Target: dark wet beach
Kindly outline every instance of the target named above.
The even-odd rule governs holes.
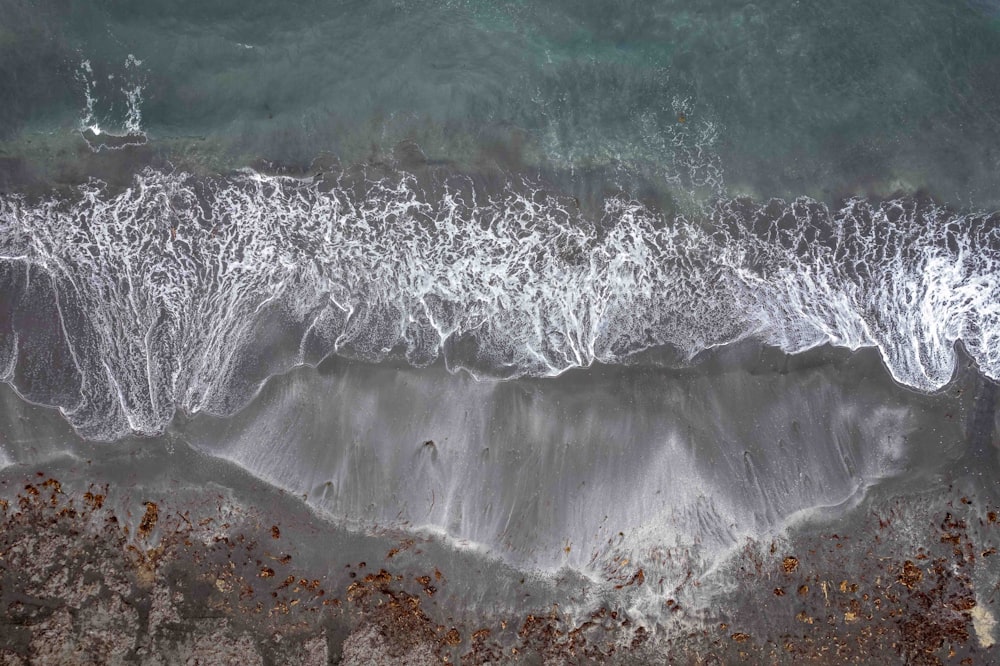
[[[791,356],[747,345],[711,356],[693,369],[600,368],[556,379],[503,382],[482,394],[458,387],[471,381],[432,370],[322,366],[273,379],[241,418],[179,420],[162,439],[91,445],[75,437],[52,410],[26,407],[8,391],[3,448],[17,463],[5,469],[5,561],[9,562],[5,623],[6,655],[63,654],[59,659],[164,662],[228,656],[250,663],[369,663],[487,662],[495,659],[632,663],[868,663],[888,659],[985,662],[991,638],[998,500],[989,479],[996,469],[995,414],[984,382],[965,372],[939,396],[921,396],[893,384],[870,358],[832,349]],[[657,468],[645,434],[656,425],[631,416],[649,395],[649,382],[677,391],[662,403],[691,421],[685,428],[723,447],[693,446],[694,462]],[[295,396],[331,380],[342,386],[321,391],[371,405],[307,413]],[[677,529],[676,543],[650,550],[641,532],[655,511]],[[841,434],[835,458],[810,459],[793,438],[818,438],[817,431]],[[798,415],[817,409],[816,400],[844,420],[804,430]],[[497,545],[482,544],[498,509],[516,516]],[[388,422],[372,401],[375,396],[412,409]],[[604,565],[598,577],[573,573],[592,549]],[[717,509],[727,502],[745,512],[728,524]],[[593,476],[597,468],[620,471],[623,481]],[[874,470],[868,461],[880,444],[889,449]],[[619,488],[614,494],[580,489],[585,483]],[[447,523],[448,539],[420,523]],[[685,511],[681,500],[696,493],[704,499]],[[877,429],[863,432],[874,412],[883,412]],[[573,440],[574,456],[567,456],[559,435]],[[604,437],[582,423],[618,430]],[[474,495],[449,489],[454,478]],[[604,524],[622,529],[605,541]],[[519,482],[532,491],[504,494]],[[494,405],[494,416],[469,414]],[[597,512],[612,519],[585,524]],[[736,390],[754,401],[726,398]],[[715,412],[718,403],[742,407]]]

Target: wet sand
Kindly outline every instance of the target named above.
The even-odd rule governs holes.
[[[419,370],[333,360],[274,378],[248,408],[230,419],[178,418],[165,437],[98,445],[78,439],[53,410],[28,405],[3,389],[4,576],[0,650],[13,663],[179,663],[202,656],[209,663],[409,663],[510,661],[528,663],[869,663],[902,659],[912,663],[990,663],[998,562],[996,390],[967,369],[940,395],[924,396],[895,386],[871,352],[819,349],[794,357],[747,344],[714,352],[692,368],[591,368],[548,380],[478,383],[435,367]]]

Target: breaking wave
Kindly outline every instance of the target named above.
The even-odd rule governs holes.
[[[228,414],[247,404],[267,376],[335,354],[372,361],[398,356],[417,366],[443,359],[450,369],[491,377],[547,376],[594,363],[626,363],[642,350],[668,345],[685,360],[708,348],[751,337],[793,353],[825,343],[853,348],[876,346],[895,380],[921,391],[938,390],[952,378],[959,339],[985,375],[1000,379],[1000,215],[960,215],[931,203],[905,199],[875,203],[853,199],[836,211],[809,199],[764,202],[722,201],[700,218],[667,217],[627,198],[608,198],[600,215],[583,214],[573,200],[520,180],[487,188],[473,178],[449,176],[430,186],[409,173],[345,174],[308,181],[249,172],[211,179],[147,169],[120,193],[93,182],[68,195],[39,200],[17,195],[0,196],[0,278],[8,303],[0,303],[0,375],[29,400],[57,406],[83,436],[105,439],[162,432],[178,410]]]

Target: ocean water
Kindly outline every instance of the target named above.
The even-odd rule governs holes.
[[[0,376],[23,402],[52,408],[73,432],[55,437],[8,423],[0,462],[28,466],[102,441],[104,449],[145,436],[151,448],[177,441],[296,495],[332,523],[360,531],[391,525],[542,574],[567,569],[603,581],[624,557],[674,577],[662,550],[682,548],[708,572],[742,540],[772,534],[811,512],[834,520],[881,483],[922,484],[974,444],[994,466],[995,401],[979,401],[973,421],[951,421],[954,409],[975,410],[953,387],[1000,382],[1000,211],[1000,5],[990,0],[897,2],[548,1],[408,0],[276,2],[0,2]]]

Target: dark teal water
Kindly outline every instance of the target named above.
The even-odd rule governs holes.
[[[158,148],[179,160],[217,170],[245,166],[259,159],[306,164],[325,151],[348,162],[390,156],[401,141],[414,140],[428,158],[470,164],[489,162],[583,168],[606,165],[700,195],[809,196],[830,200],[846,195],[925,189],[953,205],[994,207],[1000,166],[1000,12],[992,2],[780,2],[666,1],[482,2],[451,0],[348,2],[29,2],[4,0],[0,25],[0,115],[4,157],[37,156],[27,144],[80,125],[87,78],[93,82],[94,120],[108,132],[126,125],[126,90],[141,86],[141,126]],[[81,78],[82,61],[91,62],[94,75]],[[130,54],[142,65],[127,66]]]

